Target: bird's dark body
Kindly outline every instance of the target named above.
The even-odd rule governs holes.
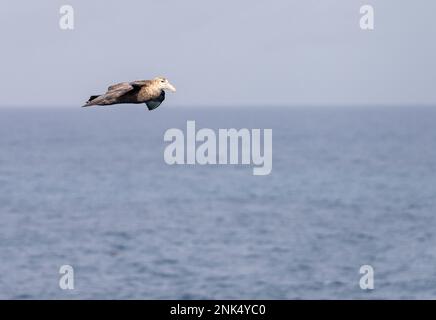
[[[145,103],[149,110],[154,110],[165,100],[165,91],[160,88],[158,80],[138,80],[140,81],[124,82],[110,86],[105,94],[101,95],[92,95],[83,107],[95,106],[96,105],[104,106],[116,104],[140,104]]]

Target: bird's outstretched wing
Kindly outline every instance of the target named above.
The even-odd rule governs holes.
[[[124,82],[115,84],[108,87],[107,91],[120,90],[125,90],[129,91],[133,89],[133,88],[145,86],[150,85],[151,81],[149,80],[138,80],[136,81],[128,82]]]
[[[117,103],[120,103],[120,99],[124,95],[135,90],[139,91],[142,87],[146,87],[152,84],[152,81],[148,80],[139,80],[131,82],[125,82],[119,83],[109,86],[106,93],[101,95],[97,95],[91,96],[87,103],[82,107],[86,107],[96,105],[109,105]],[[150,101],[150,106],[147,104],[150,110],[157,108],[164,99],[162,95]]]
[[[148,86],[151,85],[152,81],[148,80],[137,80],[129,83],[131,86],[138,87]]]
[[[88,106],[97,105],[110,105],[116,103],[120,97],[129,92],[135,89],[135,86],[133,86],[129,83],[125,82],[121,83],[119,83],[108,87],[108,91],[106,93],[99,96],[91,96],[89,101],[84,105],[84,107]]]
[[[146,101],[146,104],[147,106],[150,111],[155,109],[164,101],[165,97],[165,92],[166,91],[162,90],[160,95],[158,97],[151,100]]]
[[[129,82],[121,82],[123,83],[119,83],[109,86],[107,90],[107,93],[111,91],[120,90],[125,90],[129,91],[134,88],[133,87]]]

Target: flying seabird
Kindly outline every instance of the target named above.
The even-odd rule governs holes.
[[[86,107],[98,105],[109,105],[125,103],[135,103],[133,104],[145,103],[150,111],[151,110],[155,109],[162,103],[165,98],[165,90],[176,91],[175,87],[165,78],[161,77],[158,77],[151,80],[141,80],[130,82],[124,82],[109,86],[107,92],[101,95],[92,95],[83,107]]]

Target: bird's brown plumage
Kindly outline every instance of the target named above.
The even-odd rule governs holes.
[[[132,103],[137,104],[142,103],[146,103],[149,110],[153,110],[159,106],[165,98],[165,89],[175,91],[175,88],[169,83],[167,79],[160,77],[150,80],[141,80],[130,82],[124,82],[109,86],[107,92],[102,95],[91,96],[87,103],[82,107],[101,105],[99,106],[127,103]]]

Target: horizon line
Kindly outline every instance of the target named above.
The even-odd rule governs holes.
[[[436,103],[432,104],[431,103],[425,104],[421,103],[419,104],[385,104],[381,103],[379,104],[297,104],[293,104],[287,105],[281,104],[267,105],[269,106],[259,104],[253,105],[242,104],[238,105],[205,105],[173,105],[165,106],[165,108],[201,108],[205,109],[212,108],[210,109],[223,108],[297,108],[366,108],[397,108],[436,107]],[[81,108],[81,106],[67,105],[0,105],[0,109],[23,108],[53,108],[64,109]],[[109,106],[99,106],[95,108],[113,108],[117,105]],[[141,107],[143,105],[127,104],[131,106]]]

